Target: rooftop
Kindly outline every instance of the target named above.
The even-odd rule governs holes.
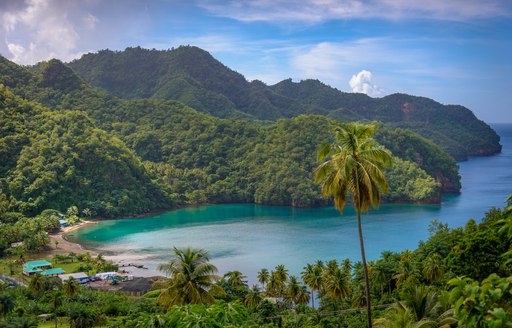
[[[47,275],[53,275],[65,273],[65,271],[61,268],[51,268],[53,269],[49,269],[42,272],[41,274],[46,276]]]
[[[23,267],[36,267],[49,266],[53,265],[51,263],[45,260],[33,260],[35,261],[31,261],[24,263]]]

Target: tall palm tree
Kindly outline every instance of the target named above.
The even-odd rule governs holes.
[[[252,309],[256,308],[263,299],[261,292],[258,286],[257,285],[253,285],[252,289],[250,289],[245,298],[245,305]]]
[[[159,265],[159,270],[170,276],[168,287],[160,294],[158,301],[165,306],[170,307],[174,305],[213,303],[215,300],[213,294],[222,294],[223,290],[219,286],[215,284],[220,278],[217,274],[217,269],[213,264],[209,263],[209,257],[207,251],[189,248],[181,249],[174,247],[174,255],[172,259],[169,263]]]
[[[46,278],[40,274],[39,273],[35,273],[31,278],[29,282],[29,288],[30,290],[35,292],[38,293],[42,292],[45,288],[46,282]]]
[[[431,255],[426,259],[424,263],[423,272],[425,279],[431,283],[435,283],[441,280],[444,274],[444,269],[442,257],[436,253]]]
[[[323,145],[318,152],[318,160],[326,160],[315,169],[316,182],[321,184],[323,196],[334,196],[334,204],[341,215],[350,195],[357,214],[357,221],[362,260],[365,278],[365,287],[368,321],[368,327],[372,328],[371,317],[371,304],[368,271],[364,247],[361,220],[361,212],[367,212],[372,205],[376,207],[380,204],[380,191],[387,191],[388,187],[384,171],[385,167],[391,164],[391,154],[372,138],[375,132],[375,125],[367,125],[356,123],[351,123],[336,128],[336,143],[332,145]]]
[[[244,280],[248,277],[244,275],[243,274],[243,273],[239,271],[230,271],[225,274],[224,277],[231,286],[235,287],[242,286],[246,286],[248,281]]]
[[[257,277],[259,282],[262,286],[262,288],[265,288],[267,283],[269,282],[269,273],[268,269],[264,268],[262,268],[258,274],[258,276]]]
[[[77,282],[73,277],[69,277],[65,282],[62,287],[63,290],[66,295],[71,296],[75,294],[78,291],[79,287],[78,283]]]
[[[290,276],[289,282],[288,283],[286,287],[285,296],[288,303],[292,303],[293,305],[297,304],[297,298],[300,294],[302,291],[302,287],[298,280],[299,279],[295,276]]]
[[[50,296],[50,299],[53,311],[54,316],[54,320],[55,328],[59,327],[58,326],[58,322],[57,311],[60,306],[61,306],[62,302],[62,295],[61,291],[60,291],[56,290],[58,291],[53,291]]]
[[[322,269],[316,265],[308,264],[304,269],[305,270],[301,273],[301,277],[303,281],[311,290],[311,297],[313,309],[315,308],[314,302],[315,296],[315,291],[319,291],[322,286],[323,282],[322,276]]]
[[[332,299],[341,301],[347,297],[349,292],[348,280],[346,275],[342,269],[337,267],[326,272],[323,278],[324,288],[325,291]]]
[[[278,293],[279,297],[283,297],[284,293],[285,286],[289,276],[288,269],[286,269],[284,265],[280,264],[282,265],[277,265],[272,273],[272,274],[277,282],[278,286]]]

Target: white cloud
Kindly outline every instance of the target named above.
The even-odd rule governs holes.
[[[481,0],[431,0],[427,2],[423,0],[346,0],[342,1],[336,0],[232,0],[228,1],[222,0],[198,0],[198,5],[217,16],[226,17],[246,22],[263,21],[277,23],[296,21],[311,23],[318,23],[326,20],[343,19],[365,19],[372,18],[397,19],[431,19],[455,21],[465,21],[473,19],[496,17],[510,17],[512,13],[510,5],[507,1],[489,0],[483,4]]]
[[[12,60],[20,64],[32,64],[37,61],[44,60],[55,57],[66,60],[77,56],[76,49],[79,36],[67,16],[67,7],[65,2],[53,0],[28,0],[24,8],[17,8],[14,10],[6,12],[1,16],[4,33],[5,43],[9,52]]]
[[[368,95],[372,97],[376,97],[384,95],[384,91],[372,82],[372,72],[365,70],[361,70],[357,75],[353,75],[349,82],[352,92],[359,93],[363,93]]]

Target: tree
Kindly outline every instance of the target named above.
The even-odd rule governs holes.
[[[236,287],[242,286],[246,286],[247,282],[245,279],[248,277],[244,276],[242,272],[238,271],[230,271],[224,275],[224,277],[231,286]]]
[[[347,277],[344,271],[341,268],[337,267],[331,270],[327,271],[323,278],[323,284],[325,292],[329,295],[332,299],[341,301],[347,297],[349,292],[349,286]]]
[[[444,268],[440,254],[431,254],[424,262],[423,273],[426,280],[431,283],[435,283],[441,280],[444,274]]]
[[[339,211],[341,215],[350,195],[356,212],[363,268],[364,268],[368,328],[372,328],[370,290],[361,221],[361,213],[368,211],[371,206],[377,207],[380,203],[381,191],[387,191],[388,187],[384,171],[385,167],[391,165],[391,156],[389,152],[372,138],[375,132],[375,125],[365,125],[357,123],[351,123],[336,128],[336,143],[331,145],[323,145],[318,152],[318,160],[326,160],[315,169],[316,182],[321,184],[323,196],[334,196],[334,205]]]
[[[77,281],[73,277],[69,277],[63,285],[63,291],[67,294],[65,295],[71,296],[75,294],[78,290],[79,287]]]
[[[57,311],[60,306],[62,303],[62,293],[59,291],[53,291],[50,296],[50,299],[54,316],[54,318],[55,328],[57,328],[58,324],[58,322]]]
[[[159,265],[159,270],[170,276],[169,284],[160,295],[158,299],[159,303],[169,308],[175,305],[212,303],[216,300],[212,297],[214,293],[222,294],[224,290],[215,284],[220,278],[216,273],[217,269],[213,264],[209,263],[209,257],[207,252],[203,250],[190,248],[180,249],[173,247],[174,254],[172,259],[169,263]]]
[[[261,284],[264,289],[269,281],[269,273],[268,269],[264,268],[262,268],[258,274],[257,278],[258,278],[259,283]]]
[[[304,282],[311,290],[311,294],[312,304],[313,308],[315,308],[314,302],[315,296],[315,291],[319,291],[322,286],[323,281],[322,280],[322,269],[316,265],[308,264],[304,269],[305,270],[301,273],[301,277]]]
[[[255,309],[263,299],[259,288],[257,285],[253,285],[252,289],[248,292],[245,298],[245,305],[252,309]]]
[[[38,273],[35,273],[31,278],[29,282],[29,289],[34,292],[39,293],[43,291],[46,285],[46,281],[45,277]]]
[[[0,294],[0,312],[4,317],[10,312],[14,309],[15,299],[14,297],[5,293],[1,293],[3,294]]]

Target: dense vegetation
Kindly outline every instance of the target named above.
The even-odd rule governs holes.
[[[281,264],[271,270],[264,268],[258,273],[258,283],[250,288],[243,273],[235,270],[218,277],[206,251],[187,249],[175,249],[172,262],[161,266],[170,276],[155,283],[151,291],[143,297],[128,297],[121,293],[94,291],[80,287],[72,280],[62,284],[55,280],[37,275],[28,280],[28,288],[21,287],[9,288],[7,284],[0,284],[0,327],[36,327],[38,321],[47,320],[46,326],[52,326],[55,319],[61,326],[84,327],[102,326],[117,327],[325,327],[365,327],[365,316],[360,313],[364,303],[364,281],[361,263],[353,263],[346,259],[306,264],[299,277],[292,274]],[[430,238],[420,243],[417,249],[398,252],[384,251],[379,259],[368,263],[372,299],[374,303],[373,323],[376,327],[508,327],[512,319],[512,196],[506,209],[491,209],[479,224],[470,219],[464,227],[452,229],[437,220],[429,226]],[[93,271],[105,262],[73,255],[86,263],[91,263],[92,267],[79,269]],[[65,260],[62,256],[55,260]]]
[[[317,163],[315,156],[317,146],[331,140],[331,128],[336,122],[323,116],[311,115],[279,120],[272,124],[262,125],[243,120],[221,119],[198,112],[178,102],[154,99],[122,100],[91,88],[70,69],[57,60],[41,63],[31,71],[0,58],[0,81],[8,86],[2,88],[1,121],[0,151],[6,159],[0,167],[1,191],[10,201],[9,210],[32,216],[49,207],[63,211],[72,205],[91,210],[98,216],[111,217],[186,204],[233,202],[252,202],[260,204],[287,205],[302,207],[326,204],[312,180],[311,171]],[[378,139],[399,157],[387,173],[392,188],[386,199],[390,201],[439,202],[441,191],[459,191],[460,184],[455,161],[430,142],[409,131],[401,129],[392,130],[379,126]]]
[[[272,120],[297,116],[301,114],[320,114],[344,121],[375,120],[384,122],[392,128],[399,127],[410,129],[431,140],[457,159],[465,159],[469,155],[487,155],[499,152],[501,148],[498,135],[486,124],[476,118],[470,110],[461,106],[445,106],[428,98],[399,94],[395,94],[381,98],[372,98],[362,94],[345,93],[324,84],[316,80],[307,80],[296,83],[288,79],[270,87],[259,81],[249,82],[240,74],[231,70],[215,59],[207,52],[196,47],[187,46],[165,51],[149,50],[138,47],[119,51],[102,50],[97,53],[87,54],[69,64],[85,81],[116,96],[124,98],[153,98],[178,100],[199,111],[223,118],[250,118],[262,120]]]
[[[8,212],[20,212],[26,215],[33,216],[48,208],[58,209],[63,211],[71,205],[77,205],[82,209],[89,208],[98,216],[117,216],[125,214],[141,212],[151,209],[169,206],[170,201],[162,190],[152,182],[140,160],[117,138],[97,128],[84,112],[76,111],[50,111],[38,104],[23,100],[10,92],[0,85],[0,152],[2,159],[0,166],[0,191],[8,201]]]

